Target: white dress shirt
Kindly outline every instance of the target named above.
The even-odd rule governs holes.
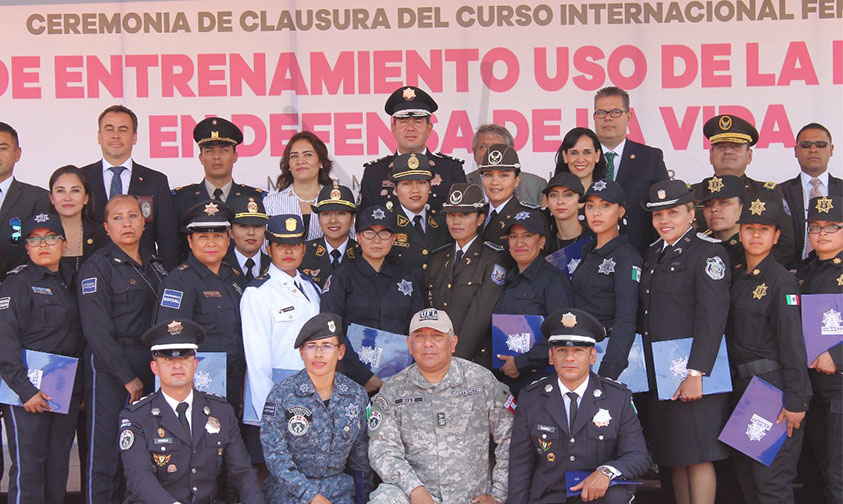
[[[415,213],[411,211],[402,205],[401,207],[410,220],[411,224],[415,225],[414,218],[417,215],[421,216],[421,222],[422,230],[426,232],[426,210],[422,209],[419,213]]]
[[[14,178],[13,176],[10,176],[0,183],[0,206],[1,208],[9,189],[9,188]]]
[[[347,237],[345,241],[338,247],[335,248],[331,246],[328,240],[324,239],[325,247],[326,247],[328,256],[333,260],[331,253],[334,250],[338,250],[340,254],[338,261],[341,265],[344,258],[345,252],[349,243],[349,238]]]
[[[221,201],[226,202],[228,201],[228,197],[230,193],[231,189],[233,185],[233,180],[231,180],[221,187],[222,192]],[[211,199],[214,199],[214,193],[217,187],[207,180],[205,178],[204,183],[207,192]]]
[[[131,174],[133,166],[133,161],[130,157],[121,166],[127,169],[122,171],[120,177],[122,185],[122,190],[121,194],[128,194],[128,190],[131,178]],[[109,197],[111,184],[114,174],[111,168],[119,165],[113,165],[103,158],[102,160],[103,174],[103,179],[106,196]]]
[[[186,412],[187,419],[192,431],[192,409],[193,391],[192,388],[188,395],[183,401],[179,401],[171,397],[165,393],[161,389],[161,393],[167,403],[172,409],[177,418],[178,416],[177,407],[180,402],[186,402],[188,405]]]
[[[611,152],[615,153],[617,155],[614,159],[614,176],[612,180],[617,180],[617,177],[620,170],[620,165],[623,155],[624,147],[625,149],[626,137],[621,143],[614,148],[615,149],[610,149],[604,145],[601,144],[601,148],[604,158],[606,153]]]
[[[253,259],[254,263],[252,267],[252,274],[255,279],[261,274],[260,270],[261,262],[260,249],[253,257],[246,257],[235,245],[234,250],[235,256],[238,262],[239,268],[244,275],[247,274],[246,262],[249,258]]]

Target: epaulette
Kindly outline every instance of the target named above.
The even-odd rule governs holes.
[[[441,251],[448,249],[449,247],[453,247],[454,243],[448,243],[441,246],[430,252],[431,254],[435,254]]]
[[[648,247],[651,247],[655,245],[661,241],[662,241],[662,238],[657,238],[657,239],[648,245]]]
[[[152,400],[157,394],[157,391],[147,395],[127,406],[128,411],[135,411]]]
[[[629,390],[626,384],[610,378],[597,375],[603,384],[615,387],[624,390]]]
[[[525,390],[531,390],[539,387],[549,381],[550,376],[547,376],[540,378],[532,382],[526,387],[525,386]]]
[[[16,274],[24,270],[27,266],[27,264],[22,264],[7,272],[7,274]]]
[[[697,238],[712,243],[722,243],[722,241],[716,238],[707,235],[703,233],[696,233]]]
[[[171,192],[175,195],[176,194],[182,192],[186,192],[194,189],[198,184],[194,183],[186,186],[182,186],[174,188]]]
[[[463,163],[464,165],[464,160],[463,160],[441,152],[436,152],[436,156],[437,156],[457,162],[462,165]]]
[[[766,189],[770,190],[774,190],[777,184],[775,182],[767,181],[768,182],[764,182],[763,187]]]
[[[367,167],[382,161],[391,156],[391,153],[390,155],[384,156],[380,158],[378,158],[374,160],[369,161],[363,164],[363,167]]]
[[[519,201],[519,204],[524,207],[533,210],[537,210],[541,208],[539,204],[531,203],[533,202],[523,201]]]
[[[189,263],[185,262],[185,263],[180,264],[176,269],[180,271],[183,271],[190,268],[190,267]]]
[[[504,247],[496,243],[490,241],[486,241],[485,240],[484,245],[493,250],[498,252],[502,252],[505,250]]]
[[[215,393],[209,392],[201,392],[206,398],[211,399],[227,404],[227,402],[226,398],[222,396]]]
[[[265,283],[270,279],[270,275],[269,274],[265,274],[257,277],[250,282],[247,286],[248,287],[252,287],[256,288],[261,286]]]

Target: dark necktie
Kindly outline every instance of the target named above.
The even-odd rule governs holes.
[[[332,268],[335,268],[339,266],[340,262],[341,254],[339,250],[337,249],[333,249],[330,254],[332,258],[331,261]]]
[[[488,218],[486,221],[485,225],[487,226],[495,219],[497,215],[497,211],[493,209],[489,214]]]
[[[221,202],[222,202],[223,194],[223,190],[219,188],[215,188],[213,196],[214,200]]]
[[[614,180],[615,168],[614,160],[617,155],[615,152],[605,152],[605,156],[607,164],[607,169],[606,180]]]
[[[110,186],[109,199],[110,199],[117,195],[122,194],[122,183],[121,174],[126,168],[122,166],[117,166],[115,167],[110,167],[109,169],[113,174]]]
[[[569,392],[565,394],[570,398],[569,417],[569,429],[572,434],[573,428],[577,413],[578,409],[577,401],[578,397],[578,394],[574,392]]]
[[[255,277],[253,273],[253,267],[255,266],[255,262],[252,258],[248,258],[245,262],[246,273],[245,275],[248,282],[251,282]]]
[[[464,255],[464,254],[461,248],[456,251],[455,258],[455,265],[459,263],[462,259]]]
[[[180,402],[177,406],[178,419],[184,430],[187,435],[187,438],[192,440],[191,429],[188,421],[186,412],[189,406],[187,402]]]
[[[415,215],[413,219],[414,223],[414,227],[419,234],[423,236],[424,236],[424,230],[421,223],[422,219],[423,218],[419,215]]]

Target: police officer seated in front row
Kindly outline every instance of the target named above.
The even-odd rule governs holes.
[[[610,486],[611,481],[617,479],[636,479],[647,471],[650,461],[641,427],[631,400],[633,395],[623,384],[599,376],[590,370],[596,359],[595,344],[606,337],[601,323],[585,311],[571,309],[558,311],[545,319],[541,326],[542,334],[549,344],[549,359],[556,372],[526,387],[520,395],[513,428],[510,452],[509,504],[580,502],[580,497],[567,498],[566,471],[584,471],[590,474],[569,490],[582,492],[581,500],[586,502],[627,503],[632,501],[632,487],[627,485]]]
[[[344,356],[346,348],[342,341],[342,319],[335,314],[323,313],[312,317],[301,327],[294,344],[305,369],[274,385],[268,395],[263,409],[261,433],[264,456],[271,475],[266,484],[268,501],[274,503],[302,502],[314,504],[361,502],[367,495],[371,485],[371,473],[367,451],[366,416],[368,397],[362,387],[337,371],[337,364]],[[353,477],[343,472],[348,467],[365,484],[357,486]]]
[[[151,369],[160,380],[160,390],[130,405],[121,413],[119,443],[127,484],[126,502],[153,504],[185,503],[202,504],[215,502],[218,498],[217,476],[222,467],[226,467],[243,504],[262,504],[264,500],[239,430],[234,410],[222,397],[193,389],[193,380],[198,364],[195,353],[206,335],[201,326],[187,319],[161,322],[143,333],[142,340],[152,351]]]

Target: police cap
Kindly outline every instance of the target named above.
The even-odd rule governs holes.
[[[191,232],[213,232],[228,229],[234,217],[234,213],[228,205],[217,201],[205,201],[192,206],[185,214],[182,219],[182,224]]]
[[[294,348],[298,349],[305,343],[309,341],[324,339],[332,337],[336,337],[343,343],[342,326],[342,320],[340,316],[332,313],[320,313],[312,317],[302,326],[294,343]]]
[[[542,335],[550,346],[580,346],[591,347],[605,338],[605,331],[601,323],[593,316],[586,311],[573,308],[559,310],[545,319],[541,326]]]
[[[811,198],[809,202],[807,221],[820,221],[843,222],[843,196],[839,195],[827,196]]]
[[[331,186],[326,186],[321,189],[317,197],[315,205],[311,205],[312,211],[317,214],[326,211],[343,211],[356,213],[358,210],[352,191],[348,187],[341,185],[335,184]]]
[[[264,226],[268,223],[269,218],[265,211],[261,198],[247,197],[243,197],[231,201],[231,208],[234,214],[232,222],[240,225],[259,226]]]
[[[387,114],[396,118],[417,117],[427,117],[438,110],[438,105],[429,94],[417,87],[413,86],[406,86],[395,90],[386,101],[384,109]]]
[[[356,220],[356,227],[357,231],[361,231],[377,225],[383,226],[390,231],[394,233],[394,215],[385,206],[379,205],[373,205],[361,211]]]
[[[482,188],[476,184],[462,183],[453,183],[450,189],[448,197],[442,206],[441,213],[447,213],[458,212],[462,213],[483,212],[487,204],[484,197]]]
[[[642,201],[641,204],[644,210],[652,212],[659,210],[672,208],[694,200],[694,191],[681,179],[661,181],[650,186],[648,199]]]
[[[40,213],[31,217],[24,222],[22,229],[22,236],[25,240],[34,230],[41,228],[47,229],[60,236],[64,236],[63,227],[59,216],[51,213]]]
[[[480,172],[488,170],[496,170],[519,171],[521,167],[518,155],[514,147],[504,144],[494,144],[488,148],[483,160],[478,168]]]
[[[188,319],[175,319],[159,323],[146,330],[141,337],[143,344],[149,347],[155,356],[161,356],[176,357],[188,355],[193,355],[205,338],[205,332],[202,326]]]
[[[581,182],[580,179],[570,172],[560,172],[552,177],[542,190],[543,195],[548,195],[551,190],[555,187],[566,187],[581,196],[585,191]]]
[[[402,181],[425,180],[429,181],[433,179],[433,173],[431,169],[431,164],[426,156],[423,154],[410,153],[397,156],[394,160],[389,176],[390,181],[394,183]]]
[[[703,196],[700,201],[703,202],[713,199],[725,199],[733,197],[739,197],[743,202],[745,195],[745,185],[743,180],[739,177],[732,175],[726,175],[718,176],[717,175],[706,178],[702,180]]]
[[[738,223],[741,224],[752,224],[752,223],[778,226],[779,221],[782,210],[781,199],[773,198],[771,193],[770,198],[757,198],[753,201],[747,201],[743,206],[741,214]]]
[[[305,242],[305,229],[301,217],[295,214],[281,214],[281,215],[270,216],[265,235],[268,241],[280,244],[294,245]]]
[[[708,120],[704,125],[703,132],[711,144],[726,142],[754,145],[758,142],[759,135],[755,127],[747,121],[737,116],[729,114],[725,114],[716,116]]]
[[[539,210],[525,209],[516,213],[506,224],[504,232],[509,233],[510,229],[515,225],[522,225],[528,232],[538,234],[548,238],[549,232],[546,218]]]
[[[614,181],[600,180],[596,180],[589,188],[585,194],[580,197],[579,202],[583,203],[587,201],[588,197],[595,196],[610,203],[615,203],[625,207],[625,197],[624,192],[620,184]]]
[[[241,130],[231,122],[225,119],[218,117],[212,117],[201,120],[194,128],[193,133],[194,139],[198,146],[211,145],[239,145],[243,140],[243,135]]]

